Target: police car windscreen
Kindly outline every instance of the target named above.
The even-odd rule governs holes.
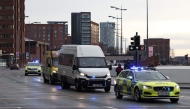
[[[38,63],[27,63],[26,67],[27,66],[40,66],[40,64]]]
[[[105,58],[101,57],[79,57],[78,60],[79,67],[86,68],[88,67],[93,68],[107,68],[107,64],[106,63]]]
[[[136,79],[141,80],[166,80],[166,77],[161,74],[162,73],[155,71],[151,71],[153,72],[149,71],[148,72],[146,71],[138,71],[140,72],[136,72],[135,75],[136,75]]]

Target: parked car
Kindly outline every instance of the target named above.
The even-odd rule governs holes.
[[[10,66],[10,70],[16,69],[19,70],[19,65],[17,64],[11,64]]]

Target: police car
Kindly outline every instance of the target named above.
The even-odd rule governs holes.
[[[42,69],[41,67],[42,65],[37,61],[33,61],[35,62],[28,62],[25,66],[25,76],[27,76],[29,74],[39,74],[37,75],[41,76]]]
[[[146,68],[138,67],[131,67],[133,68],[121,71],[114,81],[115,84],[114,89],[116,98],[121,99],[123,96],[128,95],[132,95],[132,97],[134,97],[137,102],[141,101],[144,99],[171,99],[169,100],[173,103],[177,103],[179,99],[180,93],[180,88],[178,84],[169,80],[169,77],[165,76],[161,73],[160,72],[155,70],[155,69]]]

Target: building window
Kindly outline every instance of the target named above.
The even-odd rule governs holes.
[[[0,38],[13,38],[13,35],[11,34],[0,34]]]
[[[90,18],[90,14],[82,14],[82,18]]]
[[[50,38],[48,38],[48,41],[50,41]]]
[[[162,42],[160,42],[160,45],[162,45]]]
[[[0,29],[13,29],[13,25],[0,25]]]
[[[0,10],[13,10],[14,9],[13,6],[0,6]]]
[[[13,16],[0,16],[0,19],[13,19]]]
[[[82,19],[82,22],[90,22],[90,19],[88,18],[86,19]]]

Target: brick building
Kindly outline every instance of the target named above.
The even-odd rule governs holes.
[[[159,62],[164,61],[169,61],[170,55],[170,39],[158,38],[149,38],[148,41],[149,48],[151,45],[153,48],[153,55],[158,55],[159,59]],[[147,52],[144,52],[142,56],[142,60],[144,58],[145,60],[147,56]],[[147,43],[147,39],[144,39],[144,45],[148,46],[146,45]]]
[[[28,55],[26,55],[26,62],[32,62],[30,61],[40,60],[38,61],[43,62],[43,53],[49,49],[50,48],[48,48],[50,44],[46,42],[32,40],[27,38],[25,38],[25,43],[26,47],[25,48],[26,54],[30,54],[30,56]]]
[[[3,55],[6,55],[13,54],[13,56],[3,57],[1,58],[5,58],[5,59],[9,64],[12,63],[17,63],[21,66],[23,66],[25,63],[25,40],[24,42],[25,33],[24,35],[25,29],[25,22],[24,24],[25,16],[25,0],[0,0],[0,50],[5,51],[6,54]]]
[[[99,45],[99,24],[95,22],[91,21],[91,45]]]
[[[26,24],[26,30],[25,35],[26,37],[31,39],[34,40],[44,42],[50,43],[50,45],[49,49],[59,49],[61,46],[62,45],[66,44],[71,43],[71,42],[68,37],[68,26],[66,21],[59,22],[55,21],[48,21],[47,23],[49,24]]]

